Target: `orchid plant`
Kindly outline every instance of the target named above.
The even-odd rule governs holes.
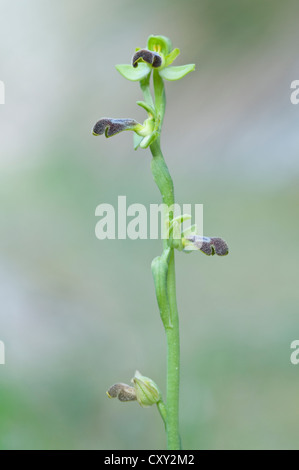
[[[175,250],[186,252],[195,251],[200,251],[206,254],[223,256],[228,254],[228,246],[222,238],[216,237],[204,237],[197,235],[197,229],[194,225],[183,231],[182,226],[184,221],[191,218],[188,213],[175,218],[173,208],[175,203],[173,182],[163,156],[160,145],[160,138],[166,104],[164,84],[164,80],[180,80],[195,69],[195,65],[191,64],[180,66],[171,65],[180,53],[178,48],[173,49],[170,40],[163,36],[157,36],[151,35],[148,39],[146,48],[137,48],[132,58],[132,64],[116,65],[117,71],[127,80],[139,82],[144,97],[144,101],[136,101],[146,112],[147,117],[142,124],[132,119],[101,118],[94,126],[93,131],[94,136],[105,134],[106,137],[111,137],[123,131],[134,131],[134,150],[140,148],[145,149],[149,147],[152,155],[151,168],[154,180],[161,194],[164,205],[168,208],[164,215],[164,226],[167,236],[163,238],[163,253],[152,261],[152,271],[158,305],[167,340],[167,382],[166,401],[164,401],[160,389],[153,380],[136,372],[131,385],[117,383],[111,386],[107,392],[109,398],[117,398],[123,402],[136,400],[142,406],[148,406],[156,404],[165,426],[167,438],[167,448],[175,450],[182,448],[179,429],[179,387],[180,365],[179,321],[176,297],[175,264]],[[151,93],[150,86],[150,78],[153,77],[154,98]]]

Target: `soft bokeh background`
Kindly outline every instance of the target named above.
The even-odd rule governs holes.
[[[6,104],[0,106],[0,196],[1,200],[0,265],[0,338],[6,346],[6,364],[0,367],[0,445],[2,449],[165,449],[164,430],[157,410],[108,400],[104,392],[116,381],[128,382],[137,369],[157,381],[165,393],[165,337],[156,304],[150,268],[151,259],[160,252],[160,241],[98,241],[94,235],[96,206],[102,202],[116,204],[118,195],[126,195],[129,204],[161,201],[151,177],[149,151],[133,151],[130,132],[108,140],[91,136],[91,127],[101,116],[128,117],[143,121],[144,113],[134,102],[142,97],[138,85],[124,80],[113,67],[118,63],[128,63],[136,46],[143,47],[149,34],[165,34],[182,50],[176,65],[196,62],[196,71],[180,81],[166,83],[168,103],[163,135],[163,149],[175,183],[177,202],[204,204],[204,234],[222,236],[229,242],[230,252],[227,258],[207,257],[201,254],[177,255],[177,285],[181,324],[181,430],[184,449],[299,449],[299,367],[290,363],[290,342],[299,338],[298,240],[299,108],[290,103],[290,82],[299,78],[298,45],[298,1],[271,0],[166,0],[70,1],[0,0],[0,78],[6,84]]]

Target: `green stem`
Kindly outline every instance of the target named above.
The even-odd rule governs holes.
[[[169,319],[162,319],[164,324],[167,340],[167,398],[166,405],[162,402],[158,403],[157,406],[166,428],[167,440],[167,448],[171,450],[180,450],[179,420],[179,385],[180,363],[179,324],[176,295],[174,249],[168,247],[168,238],[163,238],[163,250],[169,249],[167,280],[165,284],[165,295],[162,297],[168,297],[169,309]],[[161,151],[159,136],[150,147],[153,157],[151,164],[151,168],[154,179],[161,193],[163,202],[169,208],[174,205],[174,191],[173,182]],[[158,123],[158,131],[160,134],[165,112],[166,102],[164,84],[157,70],[153,70],[153,78],[155,102],[154,105],[150,90],[150,76],[140,82],[141,88],[143,92],[145,101],[150,105],[155,107]],[[167,221],[171,222],[174,214],[171,212],[167,214]]]
[[[167,343],[167,431],[168,449],[180,449],[179,418],[179,391],[180,369],[180,352],[179,329],[179,320],[176,297],[175,264],[174,249],[172,249],[170,256],[168,270],[168,296],[170,308],[171,320],[171,327],[166,329]]]
[[[166,286],[169,305],[170,316],[170,320],[165,328],[167,340],[167,399],[166,403],[167,411],[166,425],[167,441],[167,448],[173,450],[180,449],[179,420],[179,384],[180,362],[179,325],[178,311],[177,307],[176,298],[175,268],[174,255],[174,249],[171,247],[169,256],[168,267],[167,282]],[[163,202],[169,206],[174,205],[174,190],[172,180],[160,148],[160,143],[158,138],[150,147],[153,157],[151,166],[154,179],[161,193]],[[168,247],[168,239],[163,239],[164,249]],[[170,214],[170,223],[172,219],[172,214]]]

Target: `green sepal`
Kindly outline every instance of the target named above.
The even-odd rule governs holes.
[[[150,105],[147,103],[143,101],[137,101],[137,105],[138,105],[144,109],[145,109],[145,111],[153,116],[154,119],[156,116],[156,112],[154,108]]]
[[[182,66],[178,66],[168,67],[163,69],[159,71],[160,76],[164,79],[171,81],[173,81],[178,80],[182,78],[190,72],[195,70],[195,64],[189,64]]]
[[[123,64],[117,65],[115,66],[117,70],[122,76],[128,80],[133,81],[139,81],[143,79],[149,75],[151,71],[150,67],[145,63],[140,63],[136,69],[132,65],[128,64]]]
[[[172,49],[172,44],[169,38],[168,38],[164,36],[158,36],[152,35],[148,37],[147,45],[147,49],[148,49],[152,51],[159,48],[156,46],[160,46],[161,50],[161,51],[165,56],[169,54]]]
[[[180,53],[180,49],[176,48],[169,53],[165,58],[165,67],[169,66],[178,56]]]
[[[156,140],[159,135],[158,131],[154,131],[149,135],[145,137],[144,138],[140,144],[140,147],[144,149],[148,147]]]

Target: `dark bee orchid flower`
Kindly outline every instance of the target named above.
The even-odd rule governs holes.
[[[141,375],[137,370],[132,381],[135,386],[131,386],[124,383],[117,383],[111,386],[106,393],[109,398],[117,398],[122,402],[135,401],[137,400],[140,405],[144,407],[150,406],[157,403],[162,401],[161,393],[158,387],[155,382],[151,379],[147,377]]]
[[[169,227],[168,237],[172,239],[172,245],[177,249],[186,253],[189,253],[193,251],[201,251],[209,256],[217,254],[219,256],[225,256],[230,252],[227,244],[221,237],[209,237],[198,235],[197,229],[197,225],[195,224],[189,227],[185,230],[181,230],[181,224],[187,220],[191,220],[191,214],[183,214],[174,218]]]
[[[102,118],[94,125],[93,130],[93,135],[97,136],[104,134],[107,138],[115,135],[123,131],[128,130],[132,130],[134,131],[142,127],[138,122],[132,119],[120,119],[106,118]]]
[[[158,69],[160,75],[163,79],[170,80],[178,80],[182,78],[190,72],[195,70],[195,64],[190,64],[182,66],[173,67],[169,67],[179,54],[180,52],[179,48],[172,49],[171,41],[167,38],[163,36],[152,36],[149,37],[146,48],[137,48],[132,60],[132,65],[123,64],[115,66],[116,68],[122,76],[131,81],[139,81],[144,79],[151,73],[152,69]]]
[[[219,256],[224,256],[229,253],[229,249],[227,244],[222,238],[216,237],[204,237],[196,235],[190,235],[185,238],[183,242],[184,246],[184,251],[190,251],[199,250],[209,256],[217,254]]]
[[[157,136],[154,127],[154,123],[153,116],[149,113],[150,117],[141,124],[134,120],[125,118],[124,119],[104,118],[101,119],[94,125],[92,133],[96,136],[103,135],[103,134],[108,138],[118,134],[124,131],[134,131],[138,139],[138,146],[145,148],[149,146]],[[143,102],[138,102],[142,106]]]
[[[161,66],[162,64],[162,59],[160,55],[158,53],[150,51],[145,49],[141,49],[135,53],[132,59],[132,65],[135,69],[138,65],[138,62],[141,60],[151,65],[153,66],[151,67],[157,68]]]

